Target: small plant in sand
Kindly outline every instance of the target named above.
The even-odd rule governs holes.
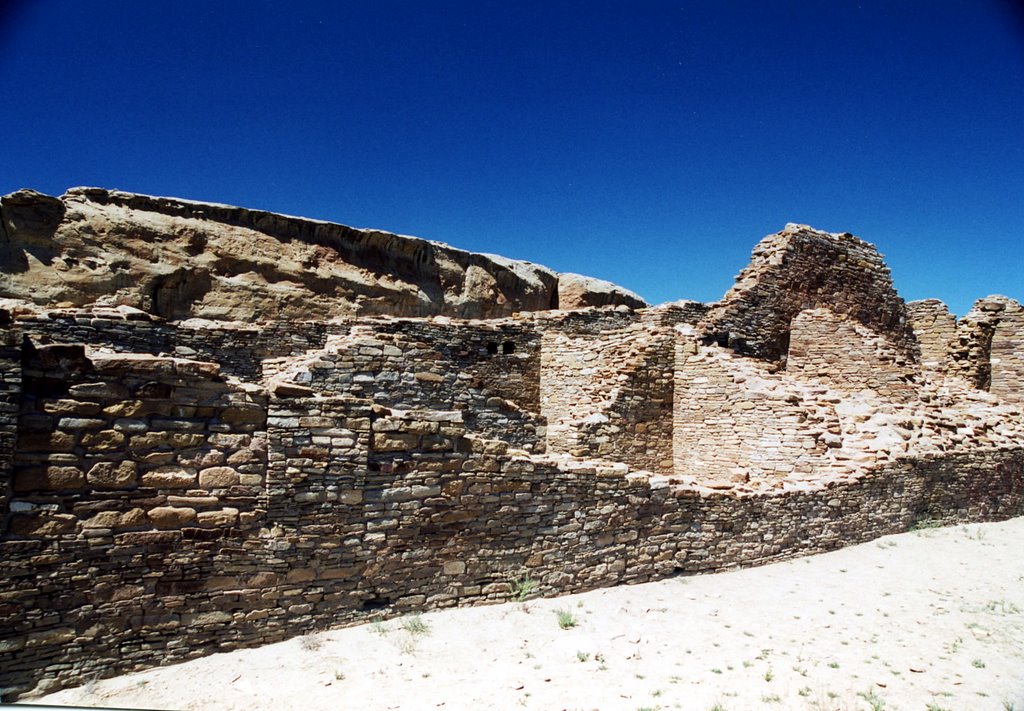
[[[383,619],[377,619],[372,622],[370,626],[372,631],[377,634],[383,636],[387,634],[391,631],[386,624]]]
[[[429,633],[429,627],[427,623],[423,621],[419,614],[415,614],[403,619],[401,627],[411,635],[423,635]]]
[[[521,579],[514,580],[512,584],[512,591],[513,599],[517,602],[525,602],[528,597],[538,589],[539,583],[527,576]]]
[[[306,635],[300,638],[300,645],[303,650],[308,651],[314,651],[318,650],[322,647],[323,641],[322,636],[318,633]]]
[[[590,657],[589,653],[581,651],[577,651],[576,656],[577,660],[582,663],[588,661]]]
[[[950,711],[950,709],[943,707],[938,704],[934,703],[929,703],[925,706],[927,711]]]
[[[875,693],[874,689],[869,689],[865,692],[858,692],[858,696],[868,703],[872,711],[883,711],[886,706],[885,701]]]
[[[559,627],[564,630],[567,630],[576,627],[579,622],[571,610],[564,608],[560,609],[556,610],[556,614]]]
[[[764,674],[764,680],[767,682],[771,682],[775,678],[773,670],[770,667]]]
[[[976,668],[985,668],[986,664],[983,660],[979,659],[974,659],[972,662],[972,666]]]
[[[1020,608],[1015,604],[1004,599],[991,601],[984,607],[987,611],[998,614],[1016,614],[1020,613]]]

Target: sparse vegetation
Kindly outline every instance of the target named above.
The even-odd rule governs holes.
[[[866,701],[870,707],[872,711],[883,711],[886,706],[885,702],[873,689],[869,689],[864,692],[858,692],[858,696]]]
[[[571,610],[564,608],[559,608],[556,612],[559,627],[564,630],[573,629],[579,622]]]
[[[323,641],[322,636],[318,633],[303,635],[300,639],[300,645],[303,650],[308,651],[314,651],[318,650],[322,647]]]
[[[411,635],[424,635],[429,633],[429,626],[418,613],[402,619],[401,627]]]
[[[513,599],[518,602],[523,602],[539,588],[539,583],[527,576],[521,579],[514,580],[512,592]]]

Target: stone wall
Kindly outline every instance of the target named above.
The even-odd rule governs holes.
[[[534,579],[545,596],[759,563],[834,548],[904,529],[925,518],[946,522],[1003,518],[1021,513],[1024,461],[1022,450],[992,450],[894,464],[856,480],[785,495],[706,494],[659,477],[629,474],[624,466],[513,453],[504,443],[467,436],[458,412],[392,412],[358,398],[274,398],[267,406],[266,492],[255,496],[202,477],[179,489],[180,473],[158,482],[136,472],[135,489],[104,489],[95,480],[73,489],[34,488],[17,494],[46,510],[56,529],[14,526],[0,542],[5,632],[0,648],[0,681],[9,695],[79,683],[90,678],[280,640],[309,630],[408,611],[510,599],[515,580]],[[245,452],[245,438],[253,432],[208,433],[209,451],[230,446]],[[77,445],[75,462],[83,469],[89,453]],[[92,384],[74,374],[68,382]]]
[[[45,315],[18,320],[25,333],[38,342],[79,343],[105,347],[121,352],[166,355],[217,362],[224,373],[252,380],[259,379],[263,372],[264,360],[299,355],[324,346],[329,335],[346,333],[351,326],[345,323],[273,322],[258,326],[209,322],[167,323],[138,311],[107,309],[55,310]]]
[[[989,296],[976,302],[969,313],[960,320],[957,326],[957,342],[953,352],[953,372],[962,376],[977,389],[989,390],[993,381],[993,369],[1003,369],[1002,373],[996,377],[1003,395],[1012,401],[1022,402],[1021,374],[1024,344],[1021,340],[1021,304],[1004,296]],[[999,328],[998,356],[993,354],[994,337]],[[1005,326],[999,327],[1005,319]]]
[[[741,272],[735,284],[719,303],[712,305],[701,325],[705,338],[748,354],[769,359],[782,358],[788,350],[790,322],[801,311],[823,306],[889,337],[912,358],[916,353],[916,343],[907,323],[905,305],[893,286],[889,270],[874,246],[851,235],[824,233],[802,225],[788,225],[782,232],[765,237],[754,249],[750,265]]]
[[[925,519],[946,523],[997,519],[1024,514],[1024,413],[1022,403],[1024,322],[1019,304],[1000,296],[982,300],[958,325],[937,301],[903,305],[875,248],[853,237],[793,226],[761,242],[735,287],[716,305],[682,302],[636,311],[624,305],[526,313],[488,320],[372,317],[315,322],[281,320],[252,325],[191,320],[172,323],[123,305],[47,310],[21,303],[0,314],[0,697],[54,689],[103,676],[281,640],[307,631],[423,609],[510,600],[518,580],[538,581],[538,594],[551,595],[774,561],[899,532]],[[399,272],[422,260],[425,269],[349,305],[374,314],[391,298],[420,314],[417,288],[431,289],[427,312],[476,304],[487,313],[511,313],[516,304],[474,302],[516,265],[495,257],[492,274],[467,255],[418,248],[397,258]],[[316,274],[343,231],[218,206],[228,242],[261,227],[300,238],[307,287],[345,286]],[[195,218],[196,206],[101,193],[76,193],[74,210],[144,211],[147,229]],[[65,202],[30,196],[4,203],[4,218],[45,248],[64,222]],[[191,300],[189,280],[172,272],[151,295],[167,309],[223,309],[216,289]],[[207,228],[190,224],[167,248],[204,251]],[[370,254],[391,237],[365,235],[355,249]],[[438,288],[432,277],[473,285],[472,294]],[[272,279],[256,290],[267,297],[276,287]]]
[[[468,430],[505,440],[537,452],[544,447],[544,425],[539,413],[540,337],[534,329],[512,321],[453,326],[449,323],[424,320],[384,320],[363,323],[344,336],[331,338],[324,349],[311,352],[282,370],[275,379],[290,382],[329,396],[347,395],[369,398],[381,406],[413,409],[460,410]]]
[[[936,299],[926,299],[907,303],[908,318],[921,350],[921,363],[923,367],[940,372],[948,372],[952,365],[952,354],[957,342],[957,322],[944,303]]]
[[[642,323],[626,329],[609,331],[596,336],[550,333],[543,335],[541,351],[540,412],[547,421],[547,446],[552,451],[587,457],[599,457],[627,464],[632,468],[666,473],[672,470],[672,438],[673,368],[675,334],[670,330],[653,331]]]
[[[674,470],[676,475],[713,488],[731,488],[738,484],[758,481],[770,484],[777,479],[815,475],[821,478],[829,465],[824,456],[830,447],[839,444],[840,424],[832,404],[824,395],[824,388],[802,392],[791,387],[764,365],[731,356],[718,346],[698,346],[682,342],[678,346],[675,370],[674,438]]]
[[[990,357],[990,384],[989,391],[1006,401],[1024,404],[1024,309],[1018,302],[1008,302],[992,334]]]
[[[890,401],[903,402],[916,398],[915,367],[906,354],[887,338],[826,308],[802,310],[792,321],[790,342],[785,367],[787,372],[806,379],[815,379],[841,390],[855,392],[868,387]]]
[[[8,500],[17,434],[18,415],[21,398],[21,345],[22,335],[19,329],[13,327],[6,313],[0,311],[0,521],[6,520],[8,509]]]

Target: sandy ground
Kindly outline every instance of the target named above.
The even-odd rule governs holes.
[[[1024,710],[1024,517],[1007,522],[915,531],[834,552],[759,568],[610,589],[552,599],[438,612],[316,634],[257,649],[214,655],[196,661],[97,682],[27,702],[168,709],[699,709],[889,709]],[[569,629],[560,628],[558,610],[576,621]]]

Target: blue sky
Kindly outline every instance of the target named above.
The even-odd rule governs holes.
[[[879,246],[905,299],[940,297],[959,315],[989,292],[1024,297],[1024,17],[1010,0],[770,2],[715,0],[660,2],[555,1],[191,2],[34,1],[0,4],[0,67],[4,98],[0,119],[0,193],[27,186],[56,195],[77,184],[235,204],[400,232],[606,278],[657,302],[682,298],[713,300],[724,294],[759,238],[793,221],[855,234]]]

